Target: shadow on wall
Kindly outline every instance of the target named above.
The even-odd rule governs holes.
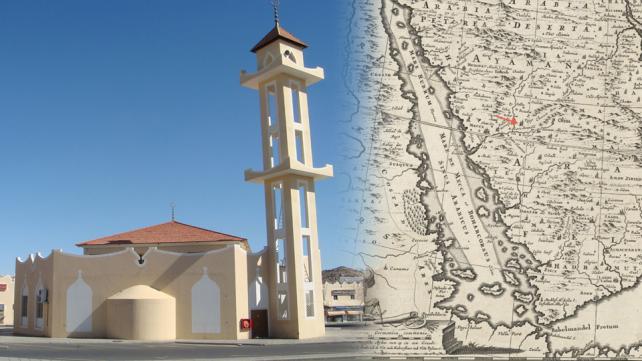
[[[165,289],[168,285],[174,281],[180,276],[195,263],[205,255],[202,252],[197,254],[182,254],[181,253],[182,257],[178,258],[155,280],[150,286],[155,289],[160,290]],[[145,255],[147,255],[148,251]]]

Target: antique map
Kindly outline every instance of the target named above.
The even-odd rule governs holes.
[[[642,63],[642,2],[638,0],[355,0],[349,37],[350,63],[345,78],[354,98],[354,112],[348,124],[346,155],[352,165],[351,185],[355,195],[347,202],[358,222],[351,231],[357,244],[355,255],[371,273],[367,310],[375,318],[366,352],[383,356],[541,358],[614,358],[642,359]]]

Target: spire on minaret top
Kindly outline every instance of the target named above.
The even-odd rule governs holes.
[[[284,29],[280,26],[279,13],[278,9],[279,5],[279,0],[273,0],[272,2],[274,14],[274,21],[275,25],[273,29],[260,40],[250,51],[255,53],[262,48],[279,39],[283,40],[302,49],[306,48],[307,46],[305,43]]]
[[[279,23],[279,15],[278,10],[279,4],[279,0],[272,0],[273,9],[274,11],[274,15],[275,25],[278,25]]]

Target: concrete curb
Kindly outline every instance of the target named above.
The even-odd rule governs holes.
[[[352,343],[356,344],[366,342],[366,340],[348,340],[344,339],[330,340],[291,340],[269,339],[262,341],[253,342],[235,341],[226,341],[206,340],[202,341],[188,340],[178,340],[173,343],[182,344],[207,345],[219,345],[242,346],[260,346],[283,345],[312,344],[325,344]]]
[[[325,354],[303,355],[284,356],[266,357],[258,357],[244,358],[227,358],[240,361],[267,361],[290,360],[349,360],[368,359],[372,358],[356,353],[345,353],[343,354]],[[204,360],[194,360],[197,361],[206,361]]]
[[[190,341],[180,341],[176,340],[178,341],[172,343],[180,344],[195,345],[211,345],[234,346],[267,346],[271,344],[265,343],[252,343],[236,342],[220,341],[222,342],[209,341],[201,342],[189,340]]]
[[[327,354],[305,355],[285,356],[263,357],[243,357],[239,358],[234,356],[230,357],[216,358],[222,360],[249,361],[269,361],[292,360],[372,360],[372,357],[365,356],[360,354],[350,353],[346,353],[344,354]],[[60,359],[26,358],[9,358],[0,356],[0,361],[51,361],[58,360]],[[213,359],[209,358],[210,359],[164,359],[164,361],[210,361]],[[149,359],[151,361],[157,359]],[[144,359],[139,361],[145,361]]]
[[[352,343],[356,344],[368,341],[364,339],[331,339],[309,340],[271,339],[264,339],[255,341],[233,340],[186,340],[164,341],[123,340],[109,339],[73,338],[53,338],[39,337],[17,336],[0,336],[0,349],[3,344],[110,344],[114,343],[131,344],[178,344],[201,345],[242,346],[264,346],[287,345],[312,344],[343,344]]]
[[[371,357],[356,353],[344,353],[340,354],[319,354],[303,355],[281,356],[252,357],[229,357],[218,358],[216,359],[242,361],[269,361],[292,360],[367,360],[365,359],[371,360]],[[193,359],[191,360],[163,360],[166,361],[211,361],[211,359]]]

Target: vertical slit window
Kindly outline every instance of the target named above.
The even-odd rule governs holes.
[[[303,132],[298,130],[296,131],[295,132],[296,154],[297,161],[301,163],[305,163],[304,151],[303,140]]]
[[[21,307],[20,311],[21,315],[20,324],[23,327],[27,327],[28,323],[28,291],[25,284],[22,290],[21,295]]]
[[[277,284],[287,284],[287,259],[285,245],[285,239],[276,239],[276,252]]]
[[[278,127],[278,105],[276,91],[276,87],[273,85],[267,87],[267,94],[268,100],[267,105],[268,109],[268,124],[272,127]]]
[[[289,301],[287,296],[287,292],[283,291],[278,291],[277,296],[277,318],[281,320],[288,319],[288,303]]]
[[[293,114],[293,119],[295,123],[301,123],[300,102],[299,92],[299,88],[297,84],[295,83],[291,83],[292,104]]]
[[[314,317],[314,294],[313,290],[309,290],[305,292],[306,315],[306,317]]]
[[[271,134],[270,137],[271,159],[271,166],[274,167],[280,164],[280,147],[278,133],[276,134]]]
[[[28,304],[28,297],[27,295],[23,295],[21,299],[21,317],[27,317],[28,309],[27,310]]]
[[[36,318],[38,319],[42,319],[43,317],[43,312],[44,304],[42,301],[38,300],[36,310]]]
[[[300,212],[301,226],[303,228],[309,228],[308,214],[307,193],[307,188],[305,184],[299,184],[299,189],[298,187],[299,195]]]
[[[280,142],[278,129],[279,125],[278,106],[278,102],[276,90],[276,85],[270,85],[266,87],[267,95],[267,118],[271,157],[270,160],[272,168],[279,165],[281,160],[280,147]]]
[[[44,303],[46,302],[47,292],[44,288],[38,286],[36,294],[36,314],[35,327],[38,329],[42,329],[44,325],[44,319],[43,321],[44,313]]]
[[[274,231],[279,230],[283,228],[283,224],[284,220],[283,221],[284,214],[283,216],[284,211],[283,206],[283,189],[281,183],[277,183],[272,186],[272,194],[274,209],[273,207],[274,219]]]
[[[304,235],[302,238],[303,260],[304,262],[304,282],[312,282],[312,262],[310,244],[310,236]]]

